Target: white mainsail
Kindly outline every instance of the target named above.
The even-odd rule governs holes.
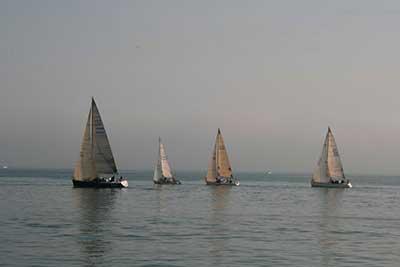
[[[88,181],[93,180],[93,177],[96,177],[95,168],[95,164],[92,151],[93,151],[92,138],[93,137],[92,132],[92,109],[91,107],[88,117],[81,145],[80,158],[77,163],[74,172],[73,176],[74,180],[84,181]]]
[[[330,180],[328,176],[327,175],[327,159],[328,153],[327,155],[328,148],[327,150],[328,144],[328,134],[327,134],[324,142],[322,152],[318,162],[317,168],[315,170],[313,175],[313,179],[315,182],[324,183],[328,183]]]
[[[320,159],[319,159],[317,167],[313,175],[313,181],[321,183],[327,183],[331,180],[336,181],[341,180],[345,178],[342,165],[334,137],[330,128],[328,130],[324,143]]]
[[[103,176],[110,176],[118,172],[106,132],[94,99],[92,97],[92,102],[81,145],[80,157],[74,170],[73,179],[80,181],[90,181]]]
[[[231,166],[229,160],[226,148],[223,139],[220,129],[218,131],[214,148],[209,165],[207,174],[206,178],[207,182],[215,182],[217,177],[222,177],[229,178],[233,177],[232,172]]]
[[[161,163],[160,158],[159,160],[158,158],[157,163],[154,170],[153,181],[157,182],[158,181],[159,181],[162,176]]]
[[[216,179],[218,175],[217,173],[216,156],[216,151],[218,136],[217,139],[214,145],[213,153],[212,153],[209,164],[206,178],[207,182],[216,182]]]

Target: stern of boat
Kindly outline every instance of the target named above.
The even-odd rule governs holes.
[[[128,186],[128,181],[127,180],[123,180],[120,182],[123,188],[127,188]]]

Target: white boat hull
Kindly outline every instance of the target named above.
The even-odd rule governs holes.
[[[123,180],[120,182],[123,187],[126,188],[128,187],[128,181],[127,180]]]

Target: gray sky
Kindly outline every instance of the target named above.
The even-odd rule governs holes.
[[[312,172],[317,162],[328,124],[333,128],[346,173],[400,174],[400,89],[400,37],[398,29],[400,22],[400,1],[321,1],[317,0],[289,1],[186,1],[73,1],[35,1],[1,0],[0,5],[0,157],[13,166],[28,167],[73,167],[79,155],[79,149],[91,96],[95,97],[107,129],[118,166],[123,169],[151,169],[155,161],[158,135],[163,138],[173,167],[178,170],[206,170],[217,129],[221,126],[234,171],[266,171]]]

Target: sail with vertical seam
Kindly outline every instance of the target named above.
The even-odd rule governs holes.
[[[153,178],[153,180],[157,182],[158,181],[162,178],[174,178],[174,177],[172,173],[170,165],[168,161],[168,157],[167,157],[165,148],[162,142],[161,143],[161,138],[159,138],[159,142],[158,157],[157,163],[155,167]]]
[[[329,141],[328,134],[327,134],[325,138],[325,139],[321,155],[319,159],[317,167],[314,172],[313,176],[313,180],[320,183],[327,183],[330,181],[327,168],[328,168],[327,162],[328,152],[328,139]]]
[[[341,180],[345,178],[343,169],[335,139],[330,128],[328,130],[328,141],[327,154],[328,176],[332,178],[331,179],[335,181],[337,180]]]
[[[80,154],[80,158],[77,163],[74,171],[73,178],[74,180],[83,181],[88,181],[92,180],[96,178],[95,165],[92,150],[93,150],[92,141],[92,126],[91,128],[92,122],[92,109],[91,107],[88,117],[83,137],[81,144]]]
[[[80,159],[78,161],[74,171],[73,179],[79,181],[91,181],[104,176],[110,176],[116,173],[118,173],[115,162],[108,139],[101,117],[94,99],[92,97],[92,102],[81,145]]]
[[[153,178],[153,181],[157,182],[162,176],[161,164],[160,157],[158,157],[157,164],[155,166]]]
[[[217,147],[217,153],[216,158],[217,172],[218,176],[227,178],[232,177],[232,171],[227,152],[220,129],[218,129],[217,140],[218,138]]]
[[[313,180],[317,182],[324,183],[329,183],[330,180],[337,181],[341,180],[345,178],[342,164],[340,158],[337,146],[332,132],[329,127],[324,143],[322,152],[316,169],[313,175]]]
[[[118,172],[117,169],[111,148],[107,135],[106,131],[96,104],[93,98],[92,102],[93,112],[93,122],[94,124],[93,129],[95,133],[95,140],[94,144],[95,149],[95,153],[96,171],[99,176],[110,176]]]
[[[161,168],[163,177],[167,178],[171,178],[173,177],[166,153],[164,146],[160,138],[159,148],[160,152]]]
[[[219,128],[217,134],[213,152],[209,164],[206,179],[206,181],[211,183],[216,182],[218,176],[219,177],[229,178],[233,177],[232,172],[231,166],[229,160],[227,152],[222,135]]]
[[[211,156],[209,164],[206,178],[207,182],[216,182],[216,179],[218,175],[217,173],[216,158],[216,151],[218,140],[218,136],[217,136],[213,151]]]

